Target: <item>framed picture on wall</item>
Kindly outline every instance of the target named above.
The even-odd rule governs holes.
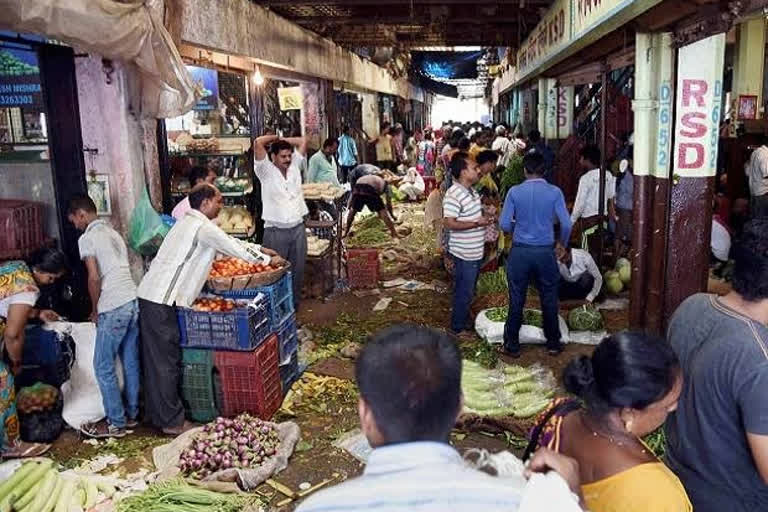
[[[757,119],[757,110],[758,106],[757,101],[757,95],[740,95],[738,103],[738,118],[747,120],[748,119]]]
[[[111,207],[109,183],[109,179],[107,175],[99,174],[94,174],[89,177],[87,184],[88,195],[94,202],[96,206],[98,215],[101,216],[112,215]]]

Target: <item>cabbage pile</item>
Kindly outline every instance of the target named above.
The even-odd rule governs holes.
[[[571,330],[576,331],[601,331],[604,327],[602,315],[593,305],[585,305],[584,306],[570,310],[568,317],[568,325]]]
[[[625,258],[619,258],[614,269],[605,273],[604,278],[605,287],[611,294],[618,294],[626,287],[628,287],[631,281],[631,264],[629,260]]]

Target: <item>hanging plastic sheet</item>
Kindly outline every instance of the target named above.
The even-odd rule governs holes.
[[[100,55],[105,58],[128,62],[136,67],[138,80],[134,105],[143,117],[167,118],[180,116],[192,108],[203,93],[192,80],[170,36],[162,22],[145,1],[81,0],[0,0],[0,29],[39,34]]]

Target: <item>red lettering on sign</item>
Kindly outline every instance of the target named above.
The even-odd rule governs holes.
[[[706,135],[708,127],[706,123],[707,117],[704,113],[698,112],[689,112],[681,116],[681,123],[685,129],[680,129],[680,135],[693,138],[700,138]],[[696,122],[696,119],[703,120],[703,122]]]
[[[683,169],[694,169],[702,167],[704,160],[705,152],[703,144],[697,143],[680,143],[678,151],[678,168]],[[689,150],[694,150],[696,157],[692,162],[688,162],[688,156]]]
[[[696,98],[696,103],[698,107],[705,107],[705,101],[704,96],[707,92],[708,88],[707,82],[704,80],[683,79],[682,89],[683,91],[683,106],[687,107],[691,105],[691,98]]]

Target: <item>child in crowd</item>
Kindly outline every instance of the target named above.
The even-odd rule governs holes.
[[[330,213],[320,208],[317,201],[307,201],[309,213],[309,221],[322,222],[333,222],[334,220]],[[333,227],[312,227],[310,226],[311,234],[321,239],[333,239]]]
[[[97,324],[94,363],[96,377],[102,397],[106,418],[96,422],[83,424],[81,433],[92,438],[125,437],[127,428],[138,426],[140,374],[138,339],[139,335],[137,289],[130,272],[126,245],[122,237],[104,220],[98,218],[95,204],[89,196],[75,197],[69,202],[68,219],[83,234],[78,241],[80,256],[84,262],[88,273],[88,290],[92,305],[91,321]],[[124,377],[126,405],[124,405],[117,378],[116,361],[119,356],[122,364]]]

